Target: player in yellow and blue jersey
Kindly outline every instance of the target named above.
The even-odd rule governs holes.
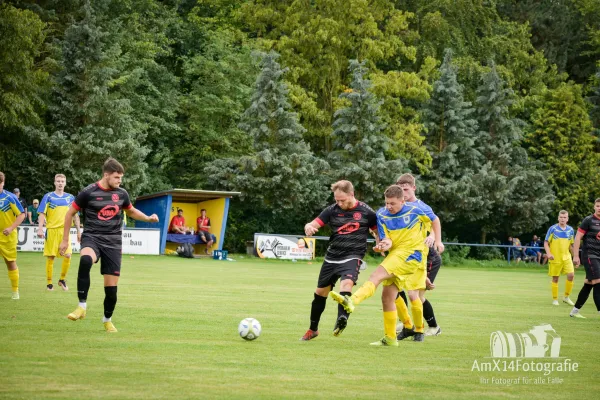
[[[5,175],[0,171],[0,255],[4,260],[8,269],[8,277],[11,282],[12,292],[12,299],[19,300],[19,271],[16,263],[17,253],[17,227],[22,223],[25,218],[25,211],[14,194],[4,190]]]
[[[374,249],[378,251],[389,251],[388,255],[372,274],[369,278],[351,297],[341,295],[332,291],[330,296],[349,312],[353,312],[356,305],[373,295],[378,285],[384,283],[384,288],[382,296],[385,335],[383,339],[370,344],[380,346],[398,346],[396,335],[396,326],[397,314],[395,301],[399,290],[404,287],[406,279],[416,272],[422,266],[425,247],[423,232],[427,224],[431,224],[431,219],[418,207],[405,204],[403,189],[399,186],[393,185],[386,189],[385,194],[386,206],[377,212],[379,243]],[[415,327],[415,341],[423,341],[424,337],[423,309],[418,290],[409,290]],[[440,233],[436,232],[435,242],[441,243]]]
[[[570,305],[574,305],[569,296],[572,290],[574,283],[574,265],[572,259],[574,236],[575,236],[573,228],[567,225],[568,219],[568,212],[564,210],[560,210],[558,217],[558,223],[550,227],[545,237],[544,246],[549,262],[549,270],[548,275],[552,277],[551,290],[552,288],[553,305],[559,305],[558,298],[558,285],[559,275],[567,274],[567,281],[565,287],[565,295],[562,301]]]
[[[38,237],[43,238],[44,234],[43,227],[46,221],[46,229],[44,251],[44,256],[47,257],[46,264],[47,286],[47,290],[53,291],[53,266],[55,257],[62,257],[59,253],[59,246],[63,238],[65,216],[71,204],[76,198],[72,195],[63,191],[66,185],[66,177],[62,174],[56,174],[54,182],[55,187],[55,191],[45,194],[38,208]],[[62,290],[67,291],[66,276],[70,267],[72,251],[71,246],[71,241],[69,240],[62,264],[61,273],[58,283]],[[78,241],[81,241],[80,224],[79,215],[75,215],[75,223]]]

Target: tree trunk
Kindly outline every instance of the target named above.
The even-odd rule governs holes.
[[[481,233],[480,242],[481,244],[485,244],[486,242],[486,237],[487,233],[486,231],[482,229]]]

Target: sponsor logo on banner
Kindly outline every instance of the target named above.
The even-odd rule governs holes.
[[[314,258],[315,252],[315,239],[305,237],[265,235],[254,235],[254,246],[256,255],[261,258],[268,258],[304,260],[310,260]]]

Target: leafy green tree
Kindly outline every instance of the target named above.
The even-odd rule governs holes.
[[[556,199],[553,206],[553,212],[557,212],[562,209],[569,210],[571,221],[577,221],[590,213],[590,204],[597,195],[600,189],[600,156],[594,149],[596,139],[592,133],[592,126],[583,97],[581,86],[573,83],[565,83],[554,90],[550,90],[545,94],[543,103],[534,115],[532,127],[526,138],[529,154],[546,164],[550,176],[549,180],[556,194]]]
[[[478,220],[486,215],[483,195],[479,191],[475,177],[483,162],[483,157],[476,145],[476,138],[478,126],[471,103],[463,99],[463,87],[457,81],[457,68],[452,63],[452,52],[447,49],[440,71],[440,78],[434,83],[432,95],[423,112],[424,125],[427,129],[427,145],[433,159],[431,172],[425,177],[426,199],[444,222],[460,219],[471,221]]]
[[[333,126],[333,149],[329,156],[329,160],[337,179],[345,179],[353,182],[357,197],[365,202],[374,204],[382,201],[382,195],[386,187],[393,183],[405,168],[404,160],[386,160],[385,153],[391,141],[383,132],[384,126],[378,113],[381,103],[374,94],[370,92],[371,82],[364,78],[368,71],[366,67],[366,61],[350,60],[349,69],[353,78],[349,89],[340,95],[340,98],[346,100],[349,105],[336,111]]]
[[[274,52],[262,55],[261,71],[256,81],[251,103],[243,117],[239,128],[252,139],[254,153],[246,156],[219,159],[207,165],[205,172],[210,186],[216,189],[241,191],[240,201],[233,205],[246,213],[232,215],[233,225],[237,223],[236,215],[247,222],[240,221],[250,230],[232,237],[234,247],[242,245],[244,241],[251,239],[253,233],[258,231],[271,232],[275,229],[280,233],[299,232],[304,222],[313,216],[315,211],[323,206],[329,194],[327,184],[328,164],[314,156],[302,137],[304,130],[298,120],[297,114],[291,111],[291,106],[287,98],[288,90],[282,79],[287,69],[282,69],[277,60],[280,56]],[[247,224],[249,217],[253,219],[253,224]]]

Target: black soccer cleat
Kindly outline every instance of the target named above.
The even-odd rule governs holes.
[[[416,342],[423,342],[424,340],[424,333],[415,332],[414,335],[413,340]]]
[[[333,335],[337,337],[338,336],[343,332],[347,325],[347,317],[344,315],[340,315],[337,320],[333,331]]]
[[[414,326],[413,327],[409,329],[410,328],[403,327],[403,329],[399,332],[397,336],[397,340],[403,340],[407,338],[415,335]]]

